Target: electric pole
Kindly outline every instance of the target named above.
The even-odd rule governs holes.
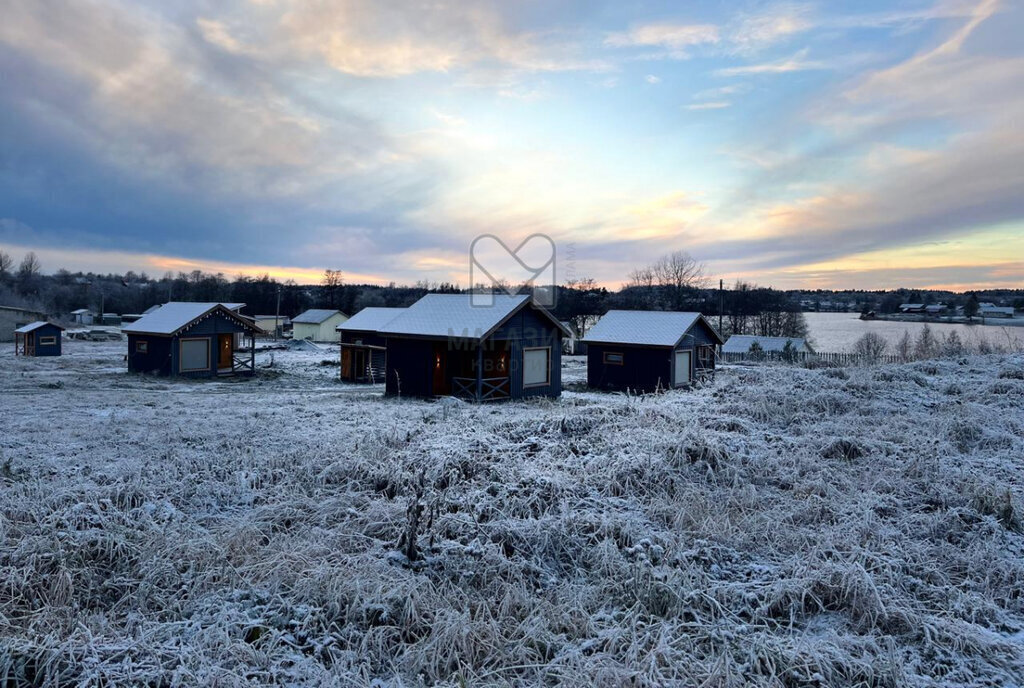
[[[279,323],[280,317],[280,308],[281,290],[281,286],[278,284],[276,294],[276,301],[275,324],[274,340],[277,341],[280,327]]]

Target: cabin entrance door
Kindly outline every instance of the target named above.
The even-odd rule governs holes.
[[[35,356],[35,333],[30,333],[25,334],[24,355],[29,356]]]
[[[674,383],[677,387],[689,384],[691,379],[691,351],[676,351],[674,357]]]
[[[354,367],[354,380],[363,381],[366,379],[366,351],[362,349],[357,349],[353,351]]]
[[[218,334],[219,341],[218,350],[218,370],[231,369],[233,362],[234,334]]]

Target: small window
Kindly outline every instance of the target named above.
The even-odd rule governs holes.
[[[603,355],[603,360],[604,364],[609,365],[623,365],[624,360],[624,356],[622,353],[612,352],[605,352]]]
[[[523,383],[524,387],[544,386],[550,384],[550,346],[541,348],[528,348],[523,350]]]
[[[39,345],[43,346],[52,345],[56,345],[56,336],[42,336],[39,340]]]
[[[136,343],[136,353],[143,354],[148,354],[148,342],[144,340],[137,340]]]
[[[714,346],[700,346],[698,350],[698,359],[702,367],[711,367],[714,360]]]
[[[210,360],[209,356],[210,340],[206,338],[198,339],[182,339],[180,342],[180,353],[179,372],[202,371],[210,370]]]

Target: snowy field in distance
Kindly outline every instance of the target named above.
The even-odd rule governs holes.
[[[260,352],[257,364],[275,363],[254,380],[207,382],[135,377],[124,372],[125,343],[75,342],[60,359],[15,359],[9,347],[0,351],[0,677],[52,685],[322,685],[851,686],[1020,685],[1024,670],[1024,356],[997,356],[851,369],[730,367],[703,389],[640,398],[572,391],[559,400],[484,406],[381,398],[381,389],[337,382],[337,352]],[[420,559],[410,562],[401,551],[413,515]],[[566,359],[566,384],[585,382],[585,360]]]

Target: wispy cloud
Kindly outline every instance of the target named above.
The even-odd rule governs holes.
[[[647,57],[666,57],[674,59],[686,59],[690,57],[689,49],[695,46],[718,43],[720,39],[718,26],[711,24],[692,24],[652,23],[634,27],[627,31],[608,34],[603,42],[607,46],[617,48],[660,48],[662,52],[647,55]]]
[[[828,65],[825,61],[807,59],[808,50],[804,49],[787,58],[773,61],[719,69],[714,71],[715,76],[727,77],[746,76],[768,74],[777,74],[802,71],[827,69]]]
[[[722,109],[727,108],[731,106],[731,102],[725,101],[709,101],[707,102],[697,103],[686,106],[686,110],[696,111]]]
[[[811,6],[791,3],[780,3],[769,7],[760,13],[754,14],[741,14],[728,34],[728,39],[735,51],[741,54],[750,54],[789,39],[814,27]]]
[[[645,81],[650,84],[658,84],[663,80],[659,77],[654,75],[645,75]]]

